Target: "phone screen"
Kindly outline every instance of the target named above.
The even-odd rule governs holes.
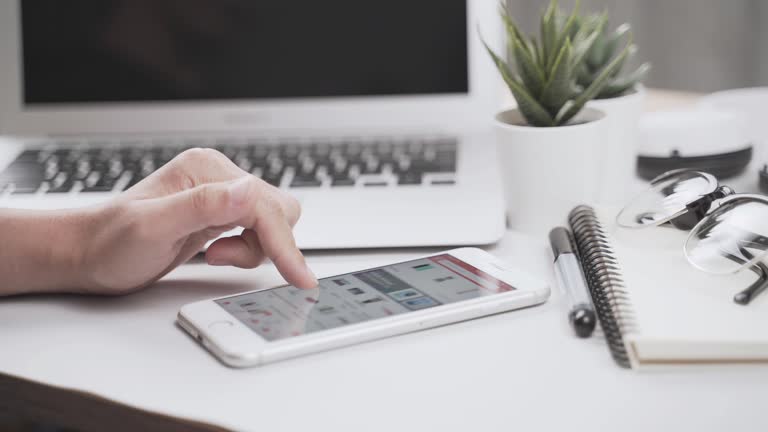
[[[390,316],[514,290],[510,285],[449,254],[434,256],[321,279],[317,288],[309,290],[286,286],[219,299],[214,301],[252,330],[267,340],[272,341]]]

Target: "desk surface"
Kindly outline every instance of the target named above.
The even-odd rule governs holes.
[[[587,429],[663,430],[766,430],[768,417],[762,414],[768,395],[768,367],[759,365],[693,367],[641,374],[615,367],[601,339],[581,340],[571,336],[557,289],[546,305],[245,370],[232,370],[221,365],[174,324],[175,313],[184,303],[280,283],[273,267],[250,270],[214,268],[194,263],[182,266],[150,290],[120,298],[65,296],[23,297],[0,300],[0,406],[88,430],[308,430],[401,430],[482,431]],[[308,259],[320,276],[423,255],[429,250],[388,250],[362,253],[312,253]],[[544,240],[510,232],[503,241],[487,250],[551,280],[550,254]]]

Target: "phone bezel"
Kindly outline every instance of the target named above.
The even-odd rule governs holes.
[[[449,254],[513,286],[516,290],[378,319],[274,341],[267,341],[217,304],[216,300],[278,287],[273,287],[220,297],[189,304],[181,308],[178,314],[179,324],[224,363],[234,367],[253,366],[348,345],[452,323],[504,311],[530,306],[544,302],[548,298],[550,290],[547,283],[513,267],[483,250],[472,248],[461,248],[408,259],[407,261],[445,254]],[[231,325],[213,325],[217,322],[230,322]],[[365,270],[369,267],[364,267],[351,272]]]

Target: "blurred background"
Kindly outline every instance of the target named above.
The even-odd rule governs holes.
[[[649,87],[704,92],[750,86],[768,85],[768,0],[581,0],[582,11],[608,11],[611,17],[610,28],[614,28],[625,21],[632,24],[635,41],[639,48],[635,62],[650,61],[654,67],[645,83]],[[548,4],[548,0],[507,0],[510,10],[518,23],[528,33],[538,31],[538,21],[541,11]],[[568,11],[573,7],[574,0],[560,0],[560,4]]]

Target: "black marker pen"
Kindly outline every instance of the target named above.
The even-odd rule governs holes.
[[[574,251],[570,233],[565,227],[556,227],[550,231],[549,237],[554,256],[554,269],[557,282],[566,298],[569,309],[569,320],[576,334],[580,337],[585,338],[590,336],[596,327],[596,316],[580,264]]]

